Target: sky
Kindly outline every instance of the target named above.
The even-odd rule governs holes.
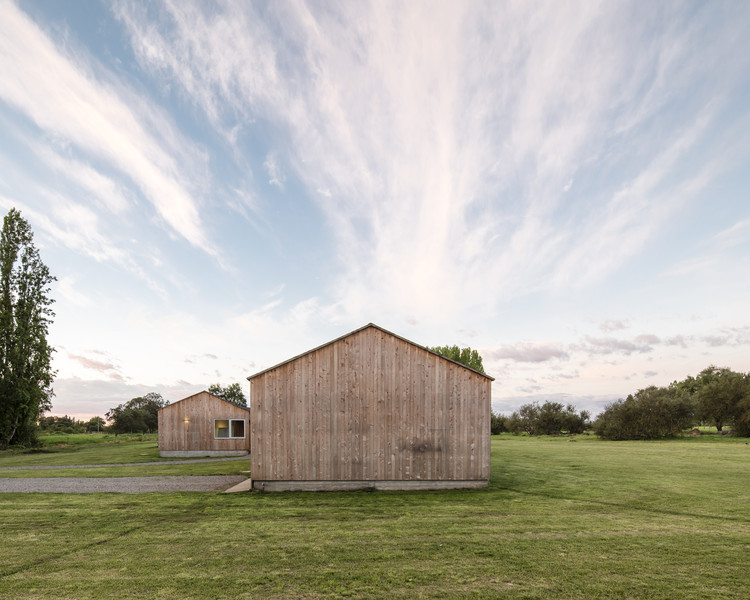
[[[172,402],[216,384],[240,383],[249,394],[248,376],[372,322],[421,345],[455,345],[477,348],[491,377],[493,410],[508,414],[527,402],[553,400],[598,413],[609,403],[650,385],[668,385],[713,364],[750,372],[750,3],[688,1],[308,2],[0,0],[0,214],[16,207],[33,227],[35,243],[52,274],[55,317],[49,333],[56,372],[52,413],[88,418],[152,390]]]

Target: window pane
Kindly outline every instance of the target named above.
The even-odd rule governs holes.
[[[215,438],[229,438],[229,420],[215,420]]]
[[[231,437],[241,438],[245,438],[244,426],[245,424],[244,420],[231,420]]]

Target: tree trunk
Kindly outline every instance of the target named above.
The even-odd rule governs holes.
[[[7,437],[1,435],[0,444],[0,450],[7,450],[17,430],[18,423],[19,419],[19,415],[16,415],[14,424],[9,433]]]

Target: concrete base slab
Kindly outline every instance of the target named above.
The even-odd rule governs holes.
[[[249,455],[249,451],[245,450],[200,450],[178,451],[169,451],[166,450],[158,452],[160,457],[180,457],[184,458],[207,457],[228,457]]]
[[[244,492],[251,491],[253,487],[253,482],[251,478],[249,478],[237,484],[224,491],[224,493],[231,493]]]
[[[394,491],[399,490],[426,490],[471,489],[485,488],[489,485],[487,480],[432,480],[428,481],[420,480],[403,481],[399,480],[375,481],[272,481],[252,480],[252,489],[269,492],[286,491],[341,491],[374,490]]]

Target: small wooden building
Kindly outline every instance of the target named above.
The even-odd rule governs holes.
[[[158,444],[161,457],[231,456],[245,455],[250,451],[249,410],[226,401],[208,392],[203,391],[162,408],[158,413]]]
[[[486,487],[490,476],[490,437],[491,377],[442,356],[373,324],[371,324],[250,377],[251,469],[254,489],[275,490],[386,489],[436,489]]]

